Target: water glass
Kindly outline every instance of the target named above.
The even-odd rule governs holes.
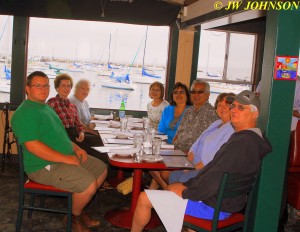
[[[162,142],[161,138],[154,138],[153,143],[152,141],[153,149],[153,154],[157,156],[158,156],[160,155],[160,151]]]
[[[155,133],[155,129],[153,128],[147,128],[144,130],[143,137],[143,147],[146,154],[150,154],[152,153],[151,148],[152,150],[152,142],[154,138]]]
[[[142,151],[143,138],[143,134],[134,134],[133,139],[133,146],[134,148],[138,148],[138,152],[136,154],[135,161],[140,162]]]
[[[128,119],[124,117],[125,118],[121,118],[120,121],[120,128],[121,132],[126,132],[127,128],[127,125]]]
[[[143,117],[143,128],[146,129],[150,127],[150,119],[147,117]]]

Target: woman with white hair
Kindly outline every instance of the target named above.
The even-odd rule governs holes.
[[[76,106],[79,118],[82,123],[85,132],[88,132],[97,135],[98,135],[95,130],[94,132],[95,124],[90,122],[93,118],[91,115],[89,105],[87,101],[85,100],[88,95],[89,95],[90,89],[90,83],[88,80],[82,79],[80,80],[79,80],[75,86],[74,93],[74,95],[69,98],[70,102]]]

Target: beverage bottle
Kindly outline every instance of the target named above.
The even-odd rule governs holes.
[[[119,109],[119,117],[120,119],[125,117],[125,109],[126,111],[125,107],[125,103],[123,98]]]

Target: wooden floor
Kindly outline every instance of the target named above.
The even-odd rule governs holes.
[[[0,228],[0,232],[11,232],[15,231],[15,226],[18,209],[18,199],[19,195],[18,186],[18,168],[16,164],[12,165],[5,165],[4,172],[0,172]],[[115,232],[117,231],[124,232],[129,230],[118,228],[111,225],[105,220],[104,216],[107,211],[118,207],[127,206],[130,204],[130,194],[126,196],[122,195],[114,189],[110,190],[100,190],[95,198],[88,207],[88,211],[92,214],[93,217],[101,221],[102,225],[96,231]],[[27,232],[31,231],[36,232],[54,232],[66,231],[62,223],[63,215],[57,214],[52,214],[40,212],[34,212],[31,220],[27,218],[26,214],[24,214],[22,227],[22,231]],[[278,231],[295,232],[300,232],[300,218],[295,216],[295,213],[292,208],[289,208],[289,216],[287,222],[283,223]],[[154,232],[162,232],[166,231],[163,226],[150,230]],[[50,205],[54,201],[50,199],[45,202]],[[57,204],[65,205],[65,201],[62,201]],[[61,200],[55,199],[55,204]]]

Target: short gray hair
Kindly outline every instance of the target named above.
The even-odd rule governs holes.
[[[203,80],[202,80],[197,79],[193,81],[191,85],[190,90],[194,90],[193,89],[196,84],[201,84],[205,86],[205,91],[209,93],[210,91],[210,86],[208,82]]]

